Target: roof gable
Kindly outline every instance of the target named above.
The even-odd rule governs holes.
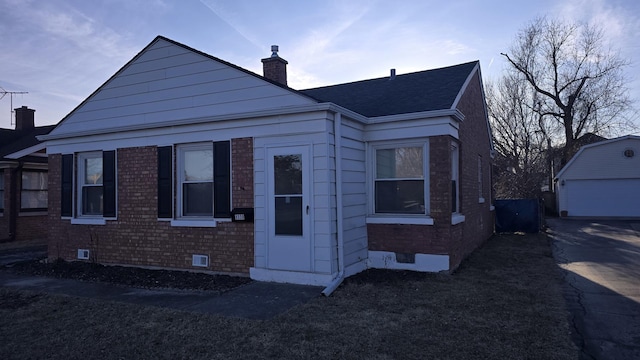
[[[596,179],[619,178],[640,178],[640,136],[627,135],[622,137],[603,141],[583,146],[557,174],[555,179]],[[624,156],[625,149],[632,149],[635,154],[631,159]]]
[[[166,38],[159,36],[153,41],[61,121],[50,135],[56,136],[107,131],[145,126],[169,126],[174,121],[232,114],[316,103],[316,101],[287,87],[270,81],[249,71]]]
[[[471,73],[477,67],[478,61],[443,68],[399,75],[392,78],[388,77],[367,80],[336,85],[303,90],[301,92],[321,101],[334,103],[368,117],[374,117],[448,109],[452,109]]]

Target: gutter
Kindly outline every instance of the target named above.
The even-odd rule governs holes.
[[[337,289],[344,279],[344,248],[343,225],[343,208],[342,185],[342,145],[341,126],[342,124],[341,113],[337,112],[336,111],[334,121],[334,139],[336,176],[336,190],[337,234],[338,272],[337,276],[332,281],[322,292],[323,295],[328,297]]]

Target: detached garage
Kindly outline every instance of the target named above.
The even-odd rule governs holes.
[[[582,147],[560,172],[556,176],[555,186],[558,209],[561,216],[576,217],[635,217],[640,218],[640,137],[631,135],[600,142]]]

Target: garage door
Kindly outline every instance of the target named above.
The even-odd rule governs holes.
[[[621,179],[617,180],[566,180],[567,196],[568,203],[567,208],[569,216],[599,216],[606,217],[610,216],[621,217],[640,217],[640,179]]]

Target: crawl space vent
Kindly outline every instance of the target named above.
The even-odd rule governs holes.
[[[199,267],[208,267],[208,256],[206,255],[192,255],[192,266]]]
[[[84,260],[89,259],[89,250],[87,249],[78,249],[77,256],[78,259],[82,259]]]

